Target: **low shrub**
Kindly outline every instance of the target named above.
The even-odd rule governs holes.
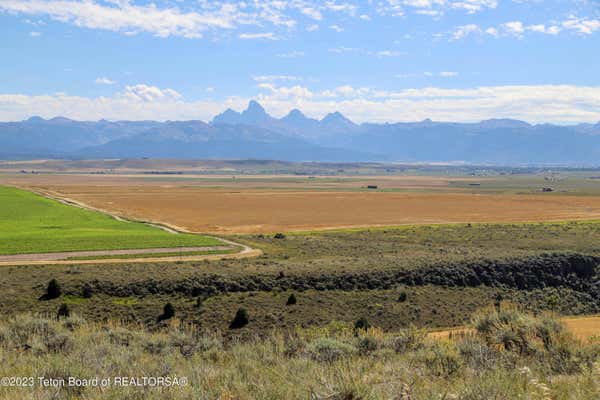
[[[367,319],[364,317],[362,317],[355,321],[354,328],[357,331],[361,330],[365,331],[369,329],[371,326]]]
[[[398,296],[398,300],[397,301],[401,303],[405,302],[407,299],[407,295],[406,291],[401,291]]]
[[[57,280],[53,279],[49,281],[49,282],[46,289],[46,293],[41,297],[41,299],[46,300],[50,300],[55,299],[61,296],[62,292],[61,288]]]
[[[378,340],[374,337],[369,335],[367,335],[360,338],[357,345],[358,351],[362,355],[370,354],[375,351],[379,348],[379,344]]]
[[[462,360],[455,346],[447,343],[441,343],[435,342],[424,348],[417,353],[417,360],[423,363],[427,370],[427,373],[435,376],[448,377],[456,373],[461,368]]]
[[[57,319],[60,319],[61,317],[65,318],[68,318],[70,315],[70,310],[67,304],[63,303],[59,308],[57,312]]]
[[[406,352],[418,350],[423,348],[425,344],[426,334],[425,330],[420,330],[413,326],[409,327],[398,332],[398,334],[389,340],[390,346],[398,353],[406,353]]]
[[[248,311],[244,308],[239,308],[229,326],[230,329],[239,329],[245,326],[249,323],[249,316]]]
[[[164,306],[163,311],[163,312],[158,318],[158,322],[167,320],[173,318],[175,315],[175,310],[174,306],[170,303],[168,303]]]
[[[298,302],[297,301],[295,294],[292,293],[288,298],[286,304],[287,305],[294,305]]]
[[[321,362],[333,362],[350,356],[356,353],[356,349],[351,345],[332,338],[318,338],[307,345],[307,351],[312,359]]]

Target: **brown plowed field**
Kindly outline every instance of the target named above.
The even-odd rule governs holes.
[[[91,206],[133,218],[159,222],[197,232],[224,233],[250,233],[321,229],[348,227],[471,222],[514,222],[600,219],[600,197],[594,196],[549,195],[485,194],[442,192],[384,192],[291,190],[279,189],[221,188],[152,184],[138,185],[122,184],[114,182],[103,186],[76,184],[60,185],[46,184],[29,186],[82,202]]]

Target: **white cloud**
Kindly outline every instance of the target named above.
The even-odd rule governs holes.
[[[353,53],[379,57],[381,58],[386,57],[398,57],[405,54],[401,52],[396,50],[387,50],[373,51],[360,48],[349,47],[343,46],[339,46],[341,47],[331,48],[327,50],[331,53],[341,54],[346,53]]]
[[[165,101],[169,102],[181,99],[182,96],[176,91],[172,89],[161,89],[157,87],[142,84],[131,86],[126,86],[125,91],[122,96],[130,100],[138,102],[156,102]]]
[[[513,21],[502,24],[503,31],[504,30],[508,35],[519,37],[521,37],[525,31],[525,28],[522,22],[518,21]]]
[[[343,28],[338,25],[333,24],[335,25],[330,25],[329,28],[337,32],[343,32],[344,30]]]
[[[309,0],[297,1],[268,0],[257,2],[243,2],[199,1],[199,7],[183,10],[175,6],[157,5],[153,3],[136,4],[131,0],[113,1],[87,0],[83,1],[67,0],[0,0],[0,11],[16,14],[46,17],[53,20],[83,28],[106,30],[131,35],[145,32],[159,37],[180,36],[188,38],[201,38],[207,30],[232,30],[247,26],[263,26],[270,25],[275,27],[292,28],[297,24],[290,11],[298,9],[311,18],[319,19],[320,12],[315,8],[304,5]]]
[[[382,57],[397,57],[401,55],[402,55],[402,53],[398,51],[390,50],[383,50],[375,53],[377,56]]]
[[[328,49],[329,52],[338,54],[343,53],[356,52],[360,51],[360,49],[351,47],[341,46],[340,47],[332,48]]]
[[[438,73],[434,73],[429,71],[424,71],[426,72],[418,73],[407,73],[397,74],[393,77],[405,79],[406,78],[415,78],[423,76],[426,77],[433,77],[450,78],[455,77],[459,75],[458,72],[452,71],[443,71]]]
[[[466,24],[468,25],[464,25],[456,27],[452,34],[452,39],[455,40],[460,40],[464,38],[473,34],[480,34],[482,30],[481,29],[478,25],[474,24]]]
[[[421,15],[428,15],[437,18],[449,10],[461,10],[471,14],[487,9],[495,9],[498,5],[498,0],[385,0],[377,3],[377,11],[380,15],[397,16],[404,16],[408,10]]]
[[[0,9],[8,12],[29,15],[42,15],[58,21],[92,29],[100,29],[126,33],[148,32],[160,37],[175,36],[181,36],[191,38],[197,38],[202,36],[202,31],[211,28],[231,28],[237,24],[240,17],[238,11],[228,7],[224,7],[219,10],[204,13],[192,12],[183,12],[176,8],[159,8],[154,5],[141,6],[123,2],[109,6],[90,0],[82,2],[67,0],[50,1],[46,0],[0,0]]]
[[[238,35],[239,38],[245,40],[263,39],[268,40],[277,40],[277,38],[273,32],[264,32],[260,33],[245,33]]]
[[[258,76],[253,76],[253,80],[259,82],[264,82],[285,81],[298,81],[303,80],[299,77],[288,75],[260,75]]]
[[[116,83],[117,82],[106,77],[97,77],[94,82],[95,84],[106,85],[112,85]]]
[[[40,37],[42,35],[41,32],[35,31],[33,31],[29,33],[29,36],[32,37]]]
[[[272,83],[261,83],[257,86],[261,89],[266,90],[270,92],[267,96],[263,95],[258,95],[259,100],[275,101],[290,100],[305,100],[310,99],[315,95],[310,89],[298,85],[290,87],[278,87]]]
[[[322,15],[320,11],[314,8],[310,7],[305,7],[301,9],[301,11],[302,13],[316,20],[320,20],[322,19]]]
[[[452,8],[465,10],[469,13],[474,13],[482,10],[487,8],[491,9],[495,9],[498,4],[497,0],[460,0],[458,1],[450,1],[448,5]],[[442,3],[446,3],[443,0]]]
[[[324,8],[328,10],[338,12],[342,12],[352,16],[356,14],[357,6],[343,1],[339,3],[337,1],[329,0],[324,3]]]
[[[440,78],[441,77],[454,77],[458,76],[458,73],[453,71],[443,71],[439,73]]]
[[[260,82],[259,87],[260,92],[255,96],[268,111],[276,116],[284,116],[291,108],[299,108],[310,116],[318,118],[329,112],[340,111],[355,121],[415,121],[427,118],[443,121],[476,121],[489,118],[516,118],[532,122],[574,123],[581,122],[596,122],[600,120],[600,86],[550,85],[489,86],[460,89],[453,89],[430,87],[390,91],[380,91],[368,88],[345,85],[328,90],[318,91],[299,85],[281,87],[269,82]],[[206,100],[188,101],[172,89],[162,89],[143,84],[128,87],[122,92],[109,97],[92,98],[62,94],[42,95],[0,94],[0,120],[21,120],[33,115],[40,115],[45,118],[61,116],[82,120],[113,119],[141,120],[146,119],[162,120],[209,119],[226,108],[243,109],[250,98],[233,97],[220,101]]]
[[[589,19],[572,17],[562,23],[562,27],[568,30],[574,31],[580,34],[587,35],[591,34],[600,29],[600,19]]]
[[[492,27],[485,29],[485,33],[492,36],[497,37],[499,36],[499,32],[496,28]]]
[[[450,34],[450,40],[459,40],[471,35],[480,36],[484,34],[498,38],[501,37],[511,37],[522,38],[527,32],[554,36],[564,32],[574,32],[583,36],[593,34],[600,29],[600,20],[571,17],[562,22],[553,22],[549,24],[533,24],[527,25],[520,21],[512,21],[503,23],[496,27],[490,27],[483,29],[477,25],[473,24],[465,25],[456,27]]]

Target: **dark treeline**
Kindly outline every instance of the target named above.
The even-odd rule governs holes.
[[[96,280],[86,283],[75,291],[87,290],[112,296],[139,296],[155,294],[178,294],[207,297],[230,292],[289,290],[301,291],[308,290],[384,290],[393,288],[399,285],[413,286],[426,285],[436,285],[448,287],[474,287],[483,285],[493,287],[503,287],[524,290],[541,289],[547,287],[563,287],[590,294],[600,302],[600,278],[598,278],[600,258],[572,253],[559,253],[500,260],[484,260],[461,263],[429,265],[418,269],[387,270],[340,273],[333,272],[286,274],[260,274],[240,276],[226,276],[215,274],[203,274],[180,280],[159,280],[153,279],[120,285],[112,282]]]

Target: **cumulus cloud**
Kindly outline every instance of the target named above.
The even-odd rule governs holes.
[[[443,121],[476,121],[489,118],[516,118],[532,122],[574,123],[583,122],[596,122],[600,120],[600,86],[550,85],[486,86],[462,89],[430,87],[388,91],[344,85],[324,90],[314,90],[302,85],[280,86],[273,82],[259,82],[259,91],[253,98],[258,99],[269,112],[276,116],[284,116],[291,108],[300,108],[308,115],[319,118],[329,112],[340,111],[357,122],[370,121],[376,122],[413,121],[428,118]],[[92,98],[62,94],[44,95],[0,94],[0,120],[21,120],[33,115],[40,115],[44,117],[64,116],[81,120],[114,119],[142,120],[147,119],[162,120],[209,119],[228,107],[239,110],[244,108],[250,98],[233,97],[223,100],[202,100],[188,101],[174,90],[141,84],[126,87],[124,91],[109,97]]]
[[[173,101],[181,99],[182,96],[176,91],[172,89],[161,89],[157,87],[142,84],[131,86],[125,86],[125,92],[121,95],[131,101],[142,102]]]
[[[508,34],[514,36],[521,37],[525,30],[523,23],[519,21],[512,21],[502,24],[502,26],[503,30]]]
[[[562,23],[562,27],[565,29],[574,31],[580,34],[587,35],[591,34],[600,29],[600,19],[589,19],[583,18],[571,17]]]

